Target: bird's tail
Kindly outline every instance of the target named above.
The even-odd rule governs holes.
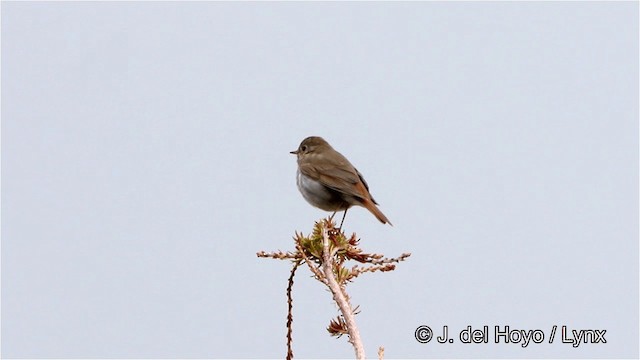
[[[363,203],[362,201],[362,206],[364,207],[372,213],[378,220],[384,224],[388,223],[389,225],[393,226],[391,222],[388,219],[379,209],[372,200],[364,199]]]

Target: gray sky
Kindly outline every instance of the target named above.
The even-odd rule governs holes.
[[[293,231],[309,232],[314,221],[328,214],[307,204],[295,186],[296,159],[290,154],[307,135],[322,135],[363,173],[376,199],[395,227],[383,226],[363,208],[350,211],[344,228],[357,233],[365,250],[394,256],[411,251],[412,257],[394,272],[362,276],[349,288],[368,356],[383,344],[387,358],[521,357],[531,358],[638,357],[638,2],[362,3],[156,3],[142,2],[2,3],[2,357],[121,357],[282,358],[285,353],[286,282],[289,263],[255,258],[258,250],[293,249]],[[299,358],[353,357],[347,338],[332,339],[324,329],[337,312],[328,292],[302,268],[294,288],[294,352]],[[572,345],[548,341],[552,326],[606,330],[606,343]],[[493,342],[493,326],[544,331],[545,342],[526,346]],[[447,324],[454,344],[418,343],[413,334],[419,325],[430,325],[437,334]],[[489,344],[462,344],[456,335],[467,326],[490,328]]]

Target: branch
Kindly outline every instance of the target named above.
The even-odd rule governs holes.
[[[355,316],[358,312],[358,306],[354,309],[350,302],[350,298],[346,291],[346,285],[363,273],[385,272],[395,270],[397,263],[405,261],[411,254],[406,252],[395,258],[387,258],[383,254],[367,253],[358,247],[359,240],[354,232],[348,239],[341,229],[336,229],[334,224],[330,218],[316,222],[312,233],[308,236],[296,232],[294,237],[295,251],[275,251],[271,252],[259,251],[256,255],[261,258],[270,258],[280,260],[290,260],[294,263],[289,279],[286,293],[288,306],[287,325],[287,359],[291,360],[293,356],[292,345],[292,306],[292,291],[294,274],[302,262],[306,263],[316,279],[328,287],[331,292],[341,314],[331,321],[327,329],[331,336],[341,337],[344,333],[349,335],[349,341],[354,348],[356,357],[360,359],[365,359],[364,347],[355,320]],[[346,265],[348,261],[355,261],[359,263],[369,265],[356,265],[348,269]],[[380,347],[378,351],[378,358],[382,359],[384,355],[384,348]]]
[[[333,258],[334,252],[330,250],[329,241],[328,229],[324,226],[322,230],[323,244],[323,260],[322,267],[325,277],[327,286],[329,287],[338,306],[346,322],[349,336],[349,341],[354,347],[357,359],[366,359],[364,349],[354,317],[354,313],[352,308],[336,279],[333,270]]]

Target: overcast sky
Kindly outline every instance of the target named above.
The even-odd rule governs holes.
[[[328,214],[307,204],[295,186],[296,158],[290,154],[307,135],[321,135],[361,170],[381,208],[395,226],[382,225],[364,208],[350,210],[344,229],[357,233],[365,250],[395,256],[407,251],[414,254],[394,272],[363,275],[348,287],[353,304],[361,307],[357,319],[368,357],[375,357],[377,346],[385,346],[387,358],[529,358],[638,357],[638,2],[255,3],[189,2],[2,2],[2,358],[61,358],[282,358],[285,354],[287,262],[255,258],[257,250],[292,250],[294,231],[310,232],[313,222]],[[332,339],[324,329],[338,313],[328,292],[301,267],[294,288],[294,354],[300,358],[353,357],[347,338]],[[494,326],[543,331],[544,342],[526,346],[493,342]],[[568,330],[605,330],[606,343],[573,345],[562,343],[559,331],[564,324]],[[413,336],[418,325],[429,325],[438,335],[447,324],[454,344],[420,343]],[[489,344],[463,344],[457,335],[467,327],[489,326]],[[554,343],[548,342],[553,325],[559,328]]]

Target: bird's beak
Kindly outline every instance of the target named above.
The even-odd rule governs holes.
[[[298,153],[298,152],[296,149],[295,151],[291,151],[290,154],[292,154],[297,155]]]

